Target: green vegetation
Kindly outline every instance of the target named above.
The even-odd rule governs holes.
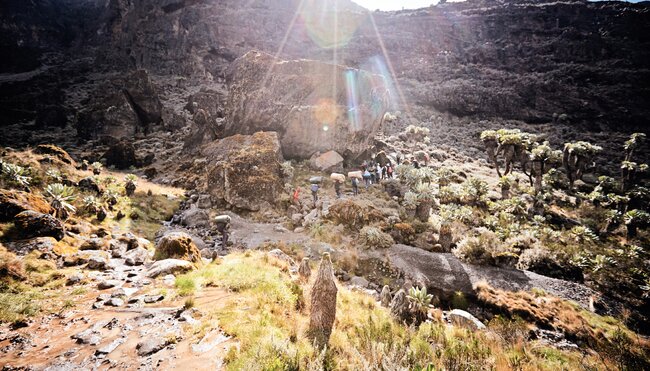
[[[337,318],[328,348],[320,351],[313,347],[306,337],[309,309],[300,304],[302,291],[279,261],[268,258],[264,253],[255,252],[247,254],[230,254],[219,265],[210,265],[187,275],[202,282],[201,287],[216,286],[231,291],[222,307],[212,309],[204,321],[218,324],[240,344],[230,348],[226,357],[227,369],[381,369],[387,365],[394,369],[505,369],[513,368],[553,370],[559,368],[570,369],[584,367],[605,370],[612,361],[576,351],[560,351],[529,339],[525,326],[521,320],[501,318],[490,323],[489,332],[474,332],[456,327],[450,327],[436,319],[416,327],[402,325],[391,317],[387,309],[382,307],[371,297],[339,287],[337,303]],[[425,290],[413,289],[409,296],[423,313],[428,312],[431,297]]]

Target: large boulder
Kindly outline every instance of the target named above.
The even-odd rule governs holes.
[[[389,102],[387,83],[384,77],[369,72],[312,60],[281,60],[263,52],[251,51],[234,61],[228,70],[227,79],[229,90],[226,108],[227,121],[224,135],[249,134],[260,131],[275,131],[279,133],[284,155],[288,158],[308,159],[316,152],[334,150],[345,155],[359,154],[370,145],[375,132],[380,127]],[[353,91],[354,97],[349,97],[348,91]]]
[[[249,136],[236,135],[208,144],[202,151],[208,162],[207,169],[200,170],[207,173],[206,191],[216,198],[224,201],[231,205],[241,209],[256,211],[260,210],[263,203],[276,204],[283,189],[283,184],[281,174],[281,166],[282,160],[281,149],[277,134],[273,132],[259,132]]]
[[[334,151],[329,151],[322,154],[314,154],[310,160],[310,166],[316,170],[325,171],[338,170],[342,169],[344,159],[338,152]]]
[[[476,286],[479,282],[485,282],[492,287],[509,291],[526,291],[535,288],[539,288],[555,296],[568,300],[573,300],[585,308],[589,307],[589,297],[597,294],[593,290],[581,284],[543,276],[532,272],[500,267],[470,265],[462,262],[450,253],[437,253],[425,251],[415,247],[397,244],[390,248],[387,255],[391,267],[418,286],[425,286],[432,292],[449,295],[459,292],[469,295],[474,295]]]
[[[14,216],[26,210],[31,210],[45,214],[49,214],[54,211],[45,199],[32,193],[14,190],[0,189],[0,222],[8,222],[13,220]]]
[[[193,241],[191,236],[182,232],[172,232],[163,236],[157,243],[154,258],[155,260],[172,259],[179,259],[188,261],[197,265],[202,265],[201,253]]]
[[[106,160],[106,164],[110,166],[114,166],[118,169],[127,169],[133,166],[135,167],[139,165],[139,162],[137,158],[134,145],[130,142],[125,140],[122,140],[110,146],[109,148],[102,157]]]
[[[146,274],[148,277],[153,278],[163,275],[183,273],[194,269],[194,265],[186,260],[174,259],[165,259],[154,262],[149,268]]]
[[[65,231],[63,223],[49,214],[45,214],[30,210],[22,212],[15,216],[14,223],[19,237],[27,239],[37,237],[53,237],[58,240],[60,240],[64,237]]]

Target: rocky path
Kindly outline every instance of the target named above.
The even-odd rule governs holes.
[[[129,369],[182,369],[187,368],[213,370],[221,368],[223,356],[232,341],[217,328],[204,331],[197,331],[202,325],[202,316],[215,308],[230,294],[219,288],[206,288],[196,295],[193,308],[185,310],[183,298],[166,300],[167,290],[174,286],[174,275],[165,276],[161,282],[147,278],[147,271],[144,265],[127,266],[123,258],[111,258],[105,271],[92,271],[88,275],[87,293],[69,309],[43,316],[22,329],[12,329],[5,325],[0,328],[0,365],[2,370],[24,369],[49,370],[98,369],[120,368]]]

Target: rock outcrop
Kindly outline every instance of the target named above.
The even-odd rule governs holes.
[[[202,152],[207,160],[207,166],[203,164],[199,171],[203,174],[207,174],[206,191],[216,198],[224,201],[237,208],[254,211],[260,210],[265,204],[270,205],[276,204],[283,189],[283,185],[281,173],[282,153],[277,133],[272,132],[259,132],[249,136],[243,135],[235,135],[207,145]]]
[[[428,252],[418,248],[404,245],[395,245],[388,250],[388,259],[392,267],[401,272],[417,286],[426,287],[432,292],[449,295],[458,292],[473,295],[476,285],[480,282],[487,282],[490,286],[508,291],[530,290],[534,288],[540,288],[551,294],[567,300],[575,301],[585,308],[588,308],[590,295],[595,295],[594,291],[581,284],[543,276],[532,272],[500,267],[480,266],[463,263],[450,253],[436,253]]]
[[[48,237],[52,237],[60,241],[64,236],[65,232],[65,228],[62,222],[48,214],[44,214],[30,210],[22,212],[15,216],[14,224],[20,238]]]
[[[30,210],[45,214],[49,214],[53,212],[51,206],[47,203],[45,199],[32,193],[14,190],[0,189],[0,222],[5,222],[12,221],[15,216],[23,211]]]
[[[310,60],[281,60],[263,52],[252,51],[234,61],[228,73],[229,92],[226,109],[228,120],[225,129],[225,135],[250,134],[260,131],[274,131],[278,133],[285,157],[289,158],[308,159],[317,151],[325,152],[331,150],[344,154],[358,154],[370,145],[374,133],[380,128],[389,100],[387,82],[384,77],[362,70]]]

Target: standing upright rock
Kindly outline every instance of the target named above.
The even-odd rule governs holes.
[[[315,281],[311,291],[311,307],[310,320],[308,332],[308,337],[313,341],[316,346],[324,346],[328,343],[332,330],[336,314],[336,308],[337,288],[329,253],[324,253],[322,257]]]
[[[309,258],[304,257],[306,258],[303,258],[299,267],[298,272],[301,279],[305,281],[308,281],[311,275],[311,268],[309,262]]]
[[[408,321],[410,317],[409,312],[409,304],[406,293],[403,289],[400,289],[395,295],[393,299],[390,304],[390,311],[393,316],[400,320],[404,321]]]
[[[385,307],[389,307],[391,303],[391,296],[390,289],[388,285],[384,285],[380,294],[380,299],[381,305]]]

